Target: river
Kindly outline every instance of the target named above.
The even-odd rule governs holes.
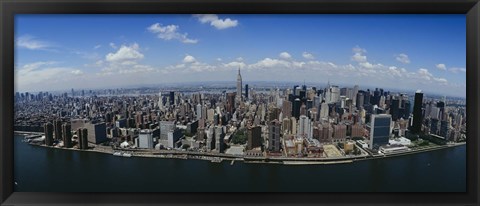
[[[288,165],[266,164],[250,164],[236,161],[232,166],[228,160],[220,163],[198,160],[167,159],[140,157],[125,158],[101,153],[55,149],[35,146],[22,142],[22,136],[16,136],[14,143],[14,178],[16,182],[14,190],[18,192],[466,192],[466,145],[404,156],[360,161],[344,164],[320,165]]]

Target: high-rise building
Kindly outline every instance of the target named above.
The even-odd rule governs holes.
[[[344,142],[346,138],[346,131],[347,129],[346,125],[342,124],[337,124],[339,125],[335,125],[334,128],[333,141],[336,142]]]
[[[90,122],[85,124],[86,129],[88,129],[89,130],[88,135],[88,141],[92,143],[97,144],[107,141],[106,126],[105,122],[99,123]]]
[[[323,119],[328,119],[329,113],[329,108],[328,104],[324,102],[324,103],[321,104],[320,114],[320,118]]]
[[[291,102],[287,100],[285,100],[284,102],[283,100],[282,110],[283,116],[287,118],[290,118],[292,115],[292,102]]]
[[[298,134],[297,132],[298,137],[307,138],[311,138],[312,136],[311,129],[311,121],[307,116],[303,115],[301,117],[300,115],[299,121]]]
[[[88,132],[87,128],[80,128],[77,130],[78,144],[78,148],[81,149],[88,149]]]
[[[170,106],[174,105],[175,101],[175,95],[174,91],[170,91],[169,94],[169,102]]]
[[[441,120],[440,126],[440,130],[439,135],[446,138],[447,140],[448,138],[450,129],[450,125],[448,121],[443,120],[442,122]]]
[[[413,123],[411,131],[416,134],[420,133],[421,131],[423,119],[422,113],[423,95],[423,94],[420,89],[415,94],[414,106],[413,113]]]
[[[283,120],[282,125],[282,129],[284,134],[291,134],[292,132],[292,128],[291,119],[286,117]]]
[[[389,143],[389,139],[391,134],[391,123],[392,119],[390,114],[372,114],[371,117],[371,121],[370,125],[367,125],[367,127],[370,131],[370,146],[369,144],[370,149],[376,149],[380,146],[386,145]]]
[[[49,122],[44,124],[45,143],[48,146],[53,146],[53,142],[54,142],[53,138],[54,128],[52,123]]]
[[[237,83],[237,92],[236,96],[237,94],[236,100],[237,98],[237,102],[241,102],[242,100],[242,79],[240,71],[240,68],[238,68]]]
[[[357,94],[356,99],[356,106],[359,111],[362,106],[363,108],[364,103],[364,95],[363,91],[359,91]]]
[[[433,118],[431,119],[430,120],[430,134],[435,134],[436,136],[439,132],[440,126],[440,122],[437,118]]]
[[[391,102],[390,109],[390,113],[392,116],[392,120],[395,121],[399,119],[400,117],[400,100],[398,99],[392,99]]]
[[[168,138],[168,132],[172,132],[175,128],[176,127],[174,122],[172,121],[160,121],[160,139],[163,140],[167,140]]]
[[[224,140],[225,135],[224,130],[224,126],[215,126],[215,146],[216,152],[223,153],[225,149],[225,145],[226,147]]]
[[[295,117],[297,119],[299,118],[300,114],[301,100],[298,98],[296,98],[293,103],[293,110],[292,114],[294,118]]]
[[[235,109],[235,102],[236,94],[234,93],[227,93],[226,96],[226,108],[227,112],[229,112],[230,114],[234,114],[233,113]],[[237,96],[238,98],[238,95]]]
[[[279,124],[278,120],[274,120],[272,121],[271,121],[268,127],[269,128],[268,139],[269,142],[268,149],[273,152],[279,152],[280,150],[280,122]]]
[[[197,104],[196,109],[196,119],[199,120],[203,118],[204,114],[201,113],[203,112],[202,105],[200,104],[201,103]]]
[[[211,150],[215,149],[215,143],[214,132],[215,130],[213,126],[210,126],[205,132],[207,137],[206,140],[205,146],[206,146],[207,151],[211,151]]]
[[[261,145],[262,140],[261,139],[261,127],[259,126],[251,126],[247,128],[247,149],[250,150],[257,147],[260,147]]]
[[[153,142],[153,131],[151,130],[141,130],[139,134],[139,138],[138,143],[139,143],[138,147],[140,148],[151,149],[154,147]]]
[[[64,147],[69,148],[73,147],[72,146],[72,139],[71,124],[67,123],[65,123],[62,125],[62,129],[63,141]]]
[[[358,124],[354,124],[353,126],[352,124],[351,131],[351,137],[363,137],[364,135],[364,129],[362,125]]]
[[[245,86],[245,99],[248,100],[249,98],[249,86],[247,83]]]
[[[53,121],[54,129],[54,139],[59,140],[63,139],[62,138],[62,121],[57,119]]]

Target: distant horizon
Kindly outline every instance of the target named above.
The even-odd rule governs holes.
[[[422,90],[427,93],[466,98],[466,15],[270,15],[209,14],[205,15],[59,15],[23,15],[15,15],[15,91],[61,91],[73,88],[97,88],[128,87],[132,85],[154,85],[201,82],[235,82],[237,69],[241,68],[244,82],[266,81],[283,82],[309,82],[315,84],[329,81],[337,85],[375,85],[380,88],[410,91]]]
[[[236,82],[232,81],[208,81],[206,82],[188,82],[170,83],[135,85],[126,85],[122,86],[90,88],[72,88],[68,89],[56,90],[48,90],[26,91],[15,91],[21,93],[31,93],[38,94],[39,92],[60,93],[66,93],[70,94],[72,89],[76,92],[83,90],[90,90],[94,91],[103,90],[128,89],[165,89],[161,87],[171,88],[177,86],[190,86],[199,85],[206,86],[207,89],[213,86],[211,85],[201,85],[204,84],[222,84],[218,86],[222,86],[231,87],[234,91],[236,88]],[[270,85],[276,83],[283,85],[279,88],[291,87],[292,90],[294,85],[302,86],[304,82],[292,82],[258,81],[243,81],[243,89],[245,88],[245,84],[249,84],[249,87],[253,89],[252,84],[266,84],[261,86],[262,88],[267,87],[275,88],[275,85]],[[379,86],[359,85],[359,90],[365,90],[369,89],[374,92],[375,88],[381,89],[395,93],[400,93],[404,92],[412,95],[419,89],[412,89],[400,90],[397,88],[388,88]],[[317,89],[321,89],[328,84],[328,82],[324,83],[318,82],[305,82],[306,87],[317,87]],[[435,93],[420,89],[422,93],[427,95],[444,96],[452,98],[456,98],[467,99],[461,96],[447,95]],[[340,88],[352,88],[356,85],[335,84],[333,81],[329,84],[332,86],[337,86]]]

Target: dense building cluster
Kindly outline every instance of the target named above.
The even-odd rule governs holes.
[[[182,150],[217,153],[235,153],[232,148],[241,148],[243,156],[325,157],[332,154],[332,147],[336,147],[345,154],[355,155],[358,147],[373,151],[393,149],[395,145],[405,144],[418,138],[432,138],[445,142],[465,141],[466,122],[465,101],[460,99],[447,99],[443,97],[426,98],[422,92],[418,90],[413,96],[405,93],[392,92],[377,88],[362,90],[359,86],[343,87],[328,84],[324,87],[294,86],[290,88],[277,88],[266,90],[257,90],[247,84],[243,85],[239,68],[238,72],[236,88],[207,92],[194,92],[177,89],[153,94],[125,95],[114,89],[104,94],[93,92],[76,92],[72,89],[71,93],[54,94],[46,92],[32,93],[16,93],[15,98],[15,125],[17,130],[41,131],[45,133],[45,144],[50,146],[58,144],[70,148],[87,149],[92,146],[103,144],[121,148]]]

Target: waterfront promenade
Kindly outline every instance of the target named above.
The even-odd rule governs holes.
[[[353,156],[333,157],[269,157],[264,156],[258,157],[239,155],[209,152],[196,152],[192,151],[170,150],[140,149],[127,149],[113,148],[108,146],[94,145],[92,143],[90,149],[85,150],[81,150],[74,148],[67,148],[56,146],[47,146],[43,144],[35,143],[28,143],[32,145],[56,149],[73,150],[83,152],[96,152],[114,155],[115,152],[122,152],[130,154],[134,157],[159,158],[191,159],[204,160],[214,162],[231,161],[232,163],[236,161],[242,161],[246,163],[261,163],[274,164],[297,165],[322,164],[334,164],[351,163],[355,161],[374,159],[385,158],[426,152],[458,146],[466,144],[463,142],[461,143],[455,143],[444,145],[434,145],[418,148],[413,148],[408,151],[402,151],[384,154],[373,154],[366,150],[362,149],[362,154]],[[39,136],[42,133],[34,132],[27,132],[15,131],[15,135],[29,135],[25,137]],[[119,158],[125,158],[120,156]]]

